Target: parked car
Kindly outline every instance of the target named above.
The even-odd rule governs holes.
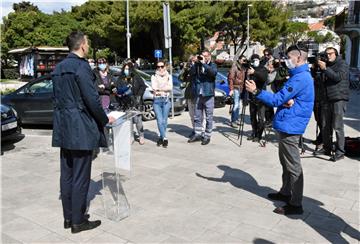
[[[2,103],[0,106],[1,114],[1,141],[5,141],[15,137],[20,134],[21,134],[21,126],[18,120],[17,113],[15,109]]]
[[[26,84],[15,91],[11,93],[1,97],[1,102],[12,106],[18,113],[18,117],[21,124],[52,124],[53,104],[52,102],[53,90],[52,80],[51,80],[50,76],[42,76],[42,77],[34,79],[30,81]]]
[[[53,103],[52,99],[53,95],[53,86],[51,76],[48,75],[31,80],[25,85],[11,93],[1,97],[2,104],[9,104],[16,109],[21,124],[45,124],[52,125]],[[143,78],[148,88],[147,88],[143,97],[145,105],[145,111],[143,115],[143,120],[151,120],[155,118],[155,114],[153,110],[153,95],[150,82],[150,75],[147,80]],[[179,88],[174,88],[174,114],[176,115],[181,114],[185,107],[185,100],[182,92]],[[138,71],[142,78],[145,75]]]

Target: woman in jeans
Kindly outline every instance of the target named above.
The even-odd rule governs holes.
[[[166,69],[165,62],[163,61],[158,61],[156,67],[156,73],[151,78],[151,85],[154,92],[154,101],[153,106],[156,117],[158,127],[160,135],[157,142],[157,146],[162,146],[166,148],[168,145],[168,140],[166,137],[166,132],[168,117],[171,105],[169,98],[171,92],[173,87],[172,78]]]

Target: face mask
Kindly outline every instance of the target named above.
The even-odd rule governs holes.
[[[99,64],[98,66],[101,71],[104,71],[106,68],[106,64]]]
[[[258,67],[260,63],[260,61],[256,59],[253,61],[253,66],[256,67]]]
[[[125,69],[124,72],[125,76],[129,76],[130,73],[128,69]]]
[[[296,67],[294,63],[290,60],[292,59],[286,59],[285,62],[288,69],[294,69]]]
[[[93,63],[89,63],[89,64],[91,68],[91,69],[95,68],[95,64]]]

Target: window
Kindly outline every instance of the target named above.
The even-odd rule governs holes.
[[[35,83],[21,90],[20,90],[19,94],[28,93],[52,93],[53,91],[53,87],[52,80],[48,79],[47,80],[43,80]]]

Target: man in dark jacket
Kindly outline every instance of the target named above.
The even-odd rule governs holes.
[[[213,125],[214,98],[215,94],[215,82],[217,71],[216,64],[211,61],[211,53],[207,50],[202,52],[202,55],[198,57],[198,61],[192,66],[190,73],[194,80],[196,85],[196,104],[194,120],[195,126],[195,135],[191,137],[188,141],[189,143],[202,140],[202,145],[207,145],[210,141]],[[206,125],[205,132],[203,137],[201,137],[202,131],[203,125],[202,127],[203,115],[204,111],[206,118]]]
[[[340,58],[336,49],[332,47],[327,47],[325,52],[329,61],[325,62],[318,59],[318,64],[324,75],[325,98],[326,100],[325,104],[321,108],[321,116],[322,114],[321,122],[323,137],[323,149],[317,152],[330,156],[331,156],[332,144],[332,135],[334,129],[336,136],[335,149],[335,153],[329,160],[336,161],[343,159],[345,153],[344,146],[345,142],[343,118],[346,110],[346,105],[349,98],[349,68],[345,61]]]
[[[265,125],[265,104],[255,98],[251,93],[249,97],[250,99],[250,117],[252,128],[252,135],[247,139],[258,143],[261,140]],[[255,81],[256,85],[259,89],[266,90],[266,84],[268,73],[265,67],[260,64],[260,57],[256,54],[252,54],[251,59],[252,67],[248,71],[248,76],[250,79]]]
[[[89,48],[87,38],[82,32],[77,31],[71,33],[67,38],[67,42],[70,52],[66,59],[58,64],[52,74],[54,99],[53,132],[52,145],[55,147],[60,147],[61,173],[60,180],[61,196],[63,208],[64,222],[64,228],[71,228],[71,233],[76,233],[95,228],[101,224],[101,220],[91,221],[87,220],[89,216],[85,214],[86,208],[86,202],[91,173],[92,151],[100,146],[106,146],[103,128],[108,122],[112,123],[115,118],[107,117],[101,105],[98,93],[95,87],[95,77],[88,63],[84,58],[87,54]]]

